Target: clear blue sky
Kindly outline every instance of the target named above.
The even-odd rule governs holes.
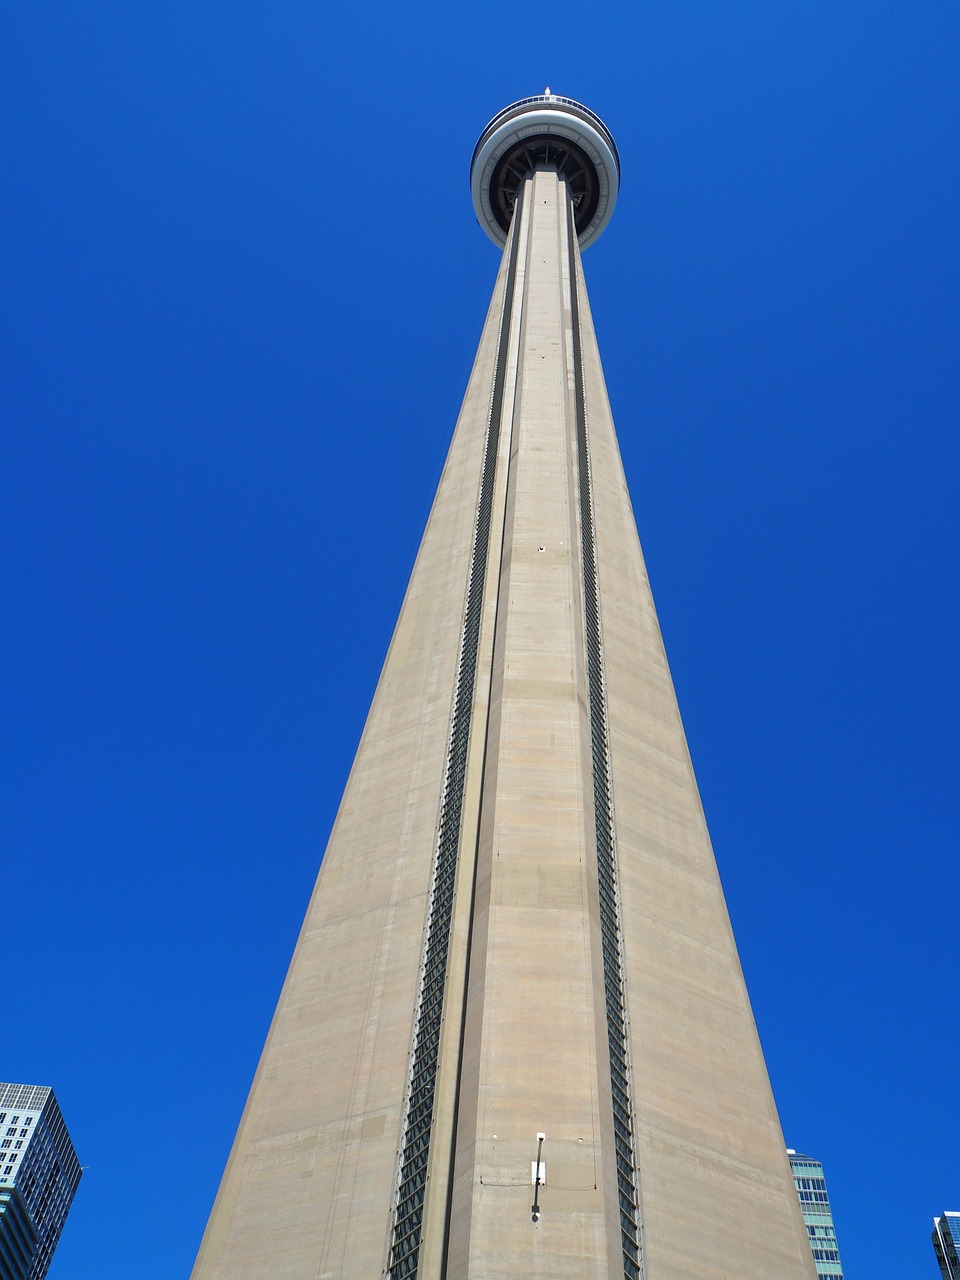
[[[621,148],[624,181],[614,221],[584,261],[625,463],[687,729],[787,1142],[824,1159],[848,1280],[934,1280],[931,1216],[960,1204],[957,1103],[957,511],[960,321],[960,8],[954,0],[641,0],[630,4],[444,5],[230,0],[17,0],[5,10],[0,82],[4,126],[2,272],[2,840],[6,971],[1,1078],[54,1085],[86,1171],[50,1280],[170,1280],[190,1271],[380,667],[456,415],[498,262],[471,211],[466,173],[476,135],[496,109],[545,85],[584,100],[607,120]]]

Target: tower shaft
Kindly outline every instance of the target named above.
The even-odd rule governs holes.
[[[194,1271],[194,1280],[313,1280],[317,1277],[419,1276],[431,1280],[645,1276],[647,1280],[811,1279],[815,1273],[701,809],[627,494],[584,285],[569,187],[553,167],[542,166],[522,182],[477,357],[433,509],[312,900]],[[541,1159],[545,1185],[532,1185]]]
[[[620,1254],[616,1184],[612,1155],[603,963],[600,948],[589,691],[584,623],[584,587],[578,495],[577,386],[571,241],[566,184],[545,168],[524,183],[509,252],[516,264],[504,418],[503,524],[489,589],[496,594],[496,618],[480,794],[479,832],[450,1233],[450,1275],[615,1275]],[[531,1165],[542,1131],[548,1180],[539,1197],[541,1221],[530,1223]]]

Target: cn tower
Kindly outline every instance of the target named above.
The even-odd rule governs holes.
[[[589,108],[548,91],[505,107],[483,130],[472,157],[470,182],[476,218],[503,253],[477,354],[431,513],[332,834],[193,1272],[194,1280],[504,1280],[608,1277],[653,1280],[814,1280],[814,1269],[675,698],[622,468],[582,271],[580,252],[602,234],[617,204],[621,164],[611,132]]]

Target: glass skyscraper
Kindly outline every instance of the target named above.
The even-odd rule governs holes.
[[[812,1251],[818,1277],[822,1280],[842,1280],[843,1274],[833,1218],[825,1181],[822,1162],[788,1148],[788,1153],[803,1217]]]
[[[53,1091],[49,1087],[0,1083],[0,1274],[4,1280],[44,1280],[81,1176],[81,1169]]]
[[[939,1219],[934,1219],[934,1230],[932,1234],[932,1241],[942,1275],[945,1280],[960,1280],[960,1212],[944,1212]]]

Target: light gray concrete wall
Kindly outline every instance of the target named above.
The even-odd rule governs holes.
[[[593,482],[612,777],[619,864],[624,957],[636,1108],[636,1144],[642,1198],[645,1280],[815,1277],[815,1273],[679,715],[623,473],[583,280],[580,276],[585,380]]]
[[[193,1273],[195,1280],[295,1280],[378,1276],[385,1264],[410,1042],[455,676],[504,281],[501,271],[443,476],[313,895]]]

